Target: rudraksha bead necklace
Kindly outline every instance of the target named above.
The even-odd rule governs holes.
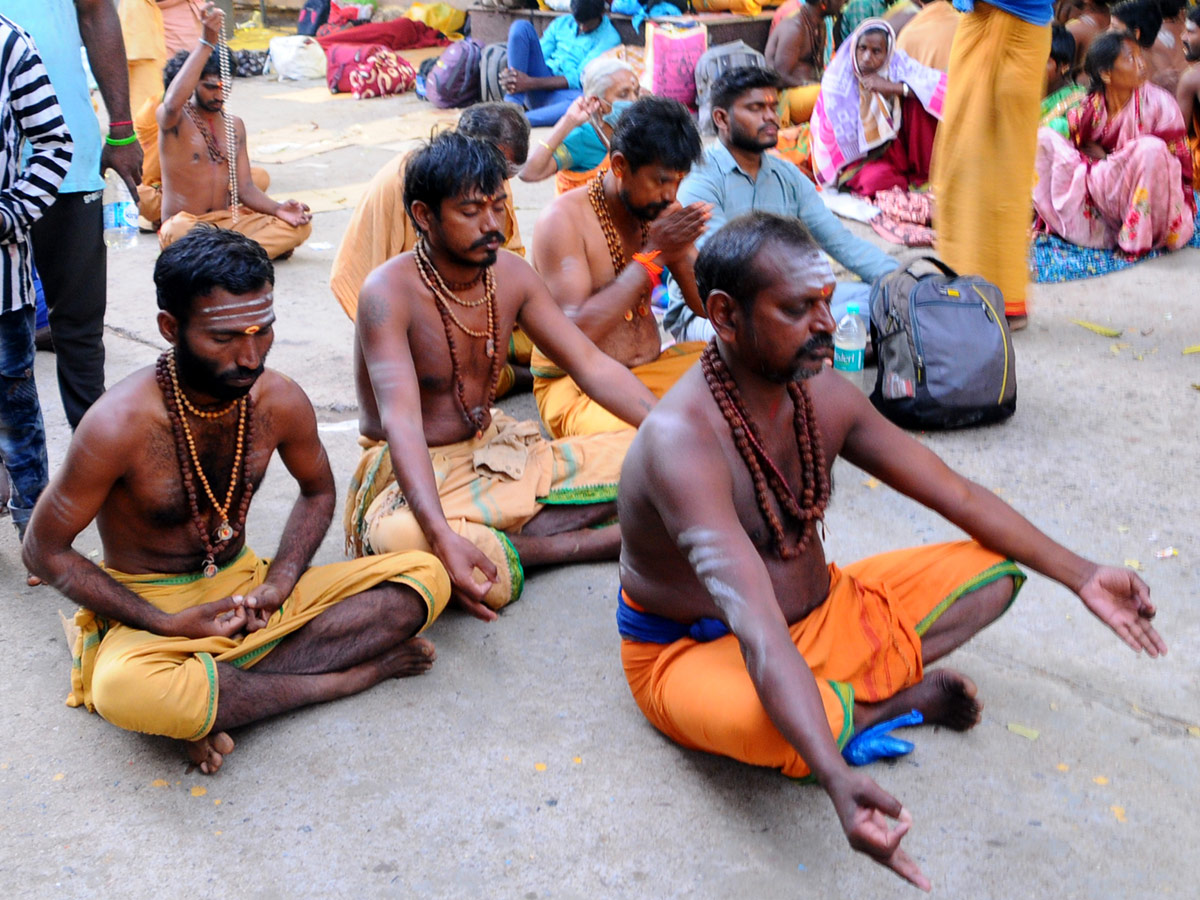
[[[622,240],[612,219],[604,189],[604,173],[600,173],[588,183],[587,194],[591,206],[597,217],[607,245],[615,275],[619,277],[629,263],[626,257]],[[649,305],[646,301],[646,293],[642,293],[636,308],[639,316],[644,317],[648,316],[650,311]],[[641,247],[645,247],[649,233],[649,225],[643,222],[641,226]],[[626,321],[633,322],[633,310],[629,309],[624,315]]]

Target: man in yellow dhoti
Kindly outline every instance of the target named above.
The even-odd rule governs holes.
[[[690,306],[700,312],[692,268],[696,252],[694,242],[705,230],[711,207],[704,202],[682,207],[675,201],[679,185],[701,153],[701,142],[693,120],[681,104],[661,97],[644,97],[630,106],[618,120],[611,138],[610,169],[582,187],[560,195],[543,213],[534,231],[533,263],[560,306],[579,328],[607,354],[628,368],[657,396],[661,396],[698,358],[704,343],[679,344],[663,352],[657,322],[651,314],[650,297],[665,267],[670,271]],[[534,391],[541,417],[553,437],[607,432],[631,425],[595,401],[581,385],[536,350],[533,355]]]
[[[544,441],[535,422],[517,422],[492,407],[511,329],[518,322],[544,351],[623,421],[636,424],[654,404],[654,397],[622,366],[598,350],[561,312],[534,271],[517,255],[500,251],[505,210],[506,162],[491,144],[447,131],[411,157],[407,165],[404,195],[407,212],[422,235],[415,248],[380,265],[363,284],[356,321],[355,374],[364,454],[348,493],[345,521],[348,541],[355,554],[430,548],[446,565],[458,600],[479,619],[494,620],[494,610],[519,597],[524,567],[616,558],[620,542],[619,527],[613,523],[619,470],[634,430],[554,441]]]
[[[204,34],[169,87],[158,110],[159,146],[163,180],[162,225],[159,231],[160,245],[165,248],[200,223],[236,230],[259,242],[273,259],[286,257],[311,234],[311,215],[307,207],[295,200],[276,202],[260,190],[251,179],[244,122],[224,109],[225,86],[219,76],[204,74],[221,32],[223,13],[209,3],[203,13]],[[229,189],[231,180],[236,184],[236,194]]]
[[[355,320],[359,293],[366,278],[373,270],[395,256],[413,249],[421,235],[405,210],[403,199],[405,168],[412,151],[406,151],[388,162],[372,179],[356,207],[339,246],[331,269],[330,286],[339,303],[350,318]],[[478,104],[463,110],[456,128],[459,133],[491,143],[503,154],[509,165],[510,173],[524,165],[528,154],[530,128],[522,110],[513,103],[495,102]],[[497,393],[503,397],[517,384],[528,390],[530,382],[528,370],[532,344],[524,333],[516,329],[508,346],[508,363],[502,371]],[[504,248],[524,257],[525,251],[519,231],[510,187],[506,187],[504,238]]]
[[[157,99],[161,96],[163,68],[168,57],[166,48],[162,15],[155,0],[120,0],[118,10],[128,63],[131,110],[139,110],[147,99]]]
[[[35,509],[23,547],[27,566],[83,607],[77,614],[70,706],[85,706],[122,728],[183,739],[192,762],[211,775],[234,746],[226,730],[306,705],[357,693],[387,678],[419,674],[433,664],[433,646],[416,635],[435,619],[449,598],[450,582],[440,561],[425,552],[397,553],[310,569],[309,564],[331,521],[337,494],[311,405],[295,382],[263,366],[272,342],[274,271],[263,249],[237,233],[204,229],[180,240],[161,255],[155,267],[160,332],[174,349],[105,392],[79,424],[63,464]],[[275,452],[301,487],[274,560],[261,560],[245,545],[244,528],[251,498]],[[105,561],[98,567],[71,548],[73,540],[94,518],[100,533]]]

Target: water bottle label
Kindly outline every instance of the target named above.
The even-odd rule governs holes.
[[[835,370],[855,372],[863,370],[864,366],[864,348],[845,348],[835,347],[834,366]]]
[[[103,205],[103,225],[105,229],[137,229],[139,212],[136,204],[130,201],[116,201]]]

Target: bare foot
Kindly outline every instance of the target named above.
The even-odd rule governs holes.
[[[337,696],[348,696],[365,690],[386,679],[408,677],[422,674],[431,668],[437,654],[432,643],[423,638],[415,637],[366,662],[337,673],[332,673],[338,680]]]
[[[32,573],[27,573],[27,586],[34,587],[39,586],[44,583],[42,579]]]
[[[234,750],[234,742],[226,732],[219,732],[207,736],[197,741],[186,742],[187,754],[191,763],[199,768],[201,772],[207,775],[215,774],[222,765],[225,756]]]
[[[1008,325],[1010,332],[1019,331],[1025,329],[1028,325],[1028,315],[1013,315],[1011,316],[1006,316]]]
[[[909,708],[917,708],[924,716],[925,723],[944,726],[960,731],[966,731],[978,724],[981,718],[982,704],[976,699],[977,687],[973,681],[959,672],[949,669],[937,669],[926,672],[922,682],[902,693]]]

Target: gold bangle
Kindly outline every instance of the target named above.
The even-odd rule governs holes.
[[[538,142],[540,146],[544,148],[552,155],[555,153],[555,147],[553,147],[544,140],[539,140]]]

